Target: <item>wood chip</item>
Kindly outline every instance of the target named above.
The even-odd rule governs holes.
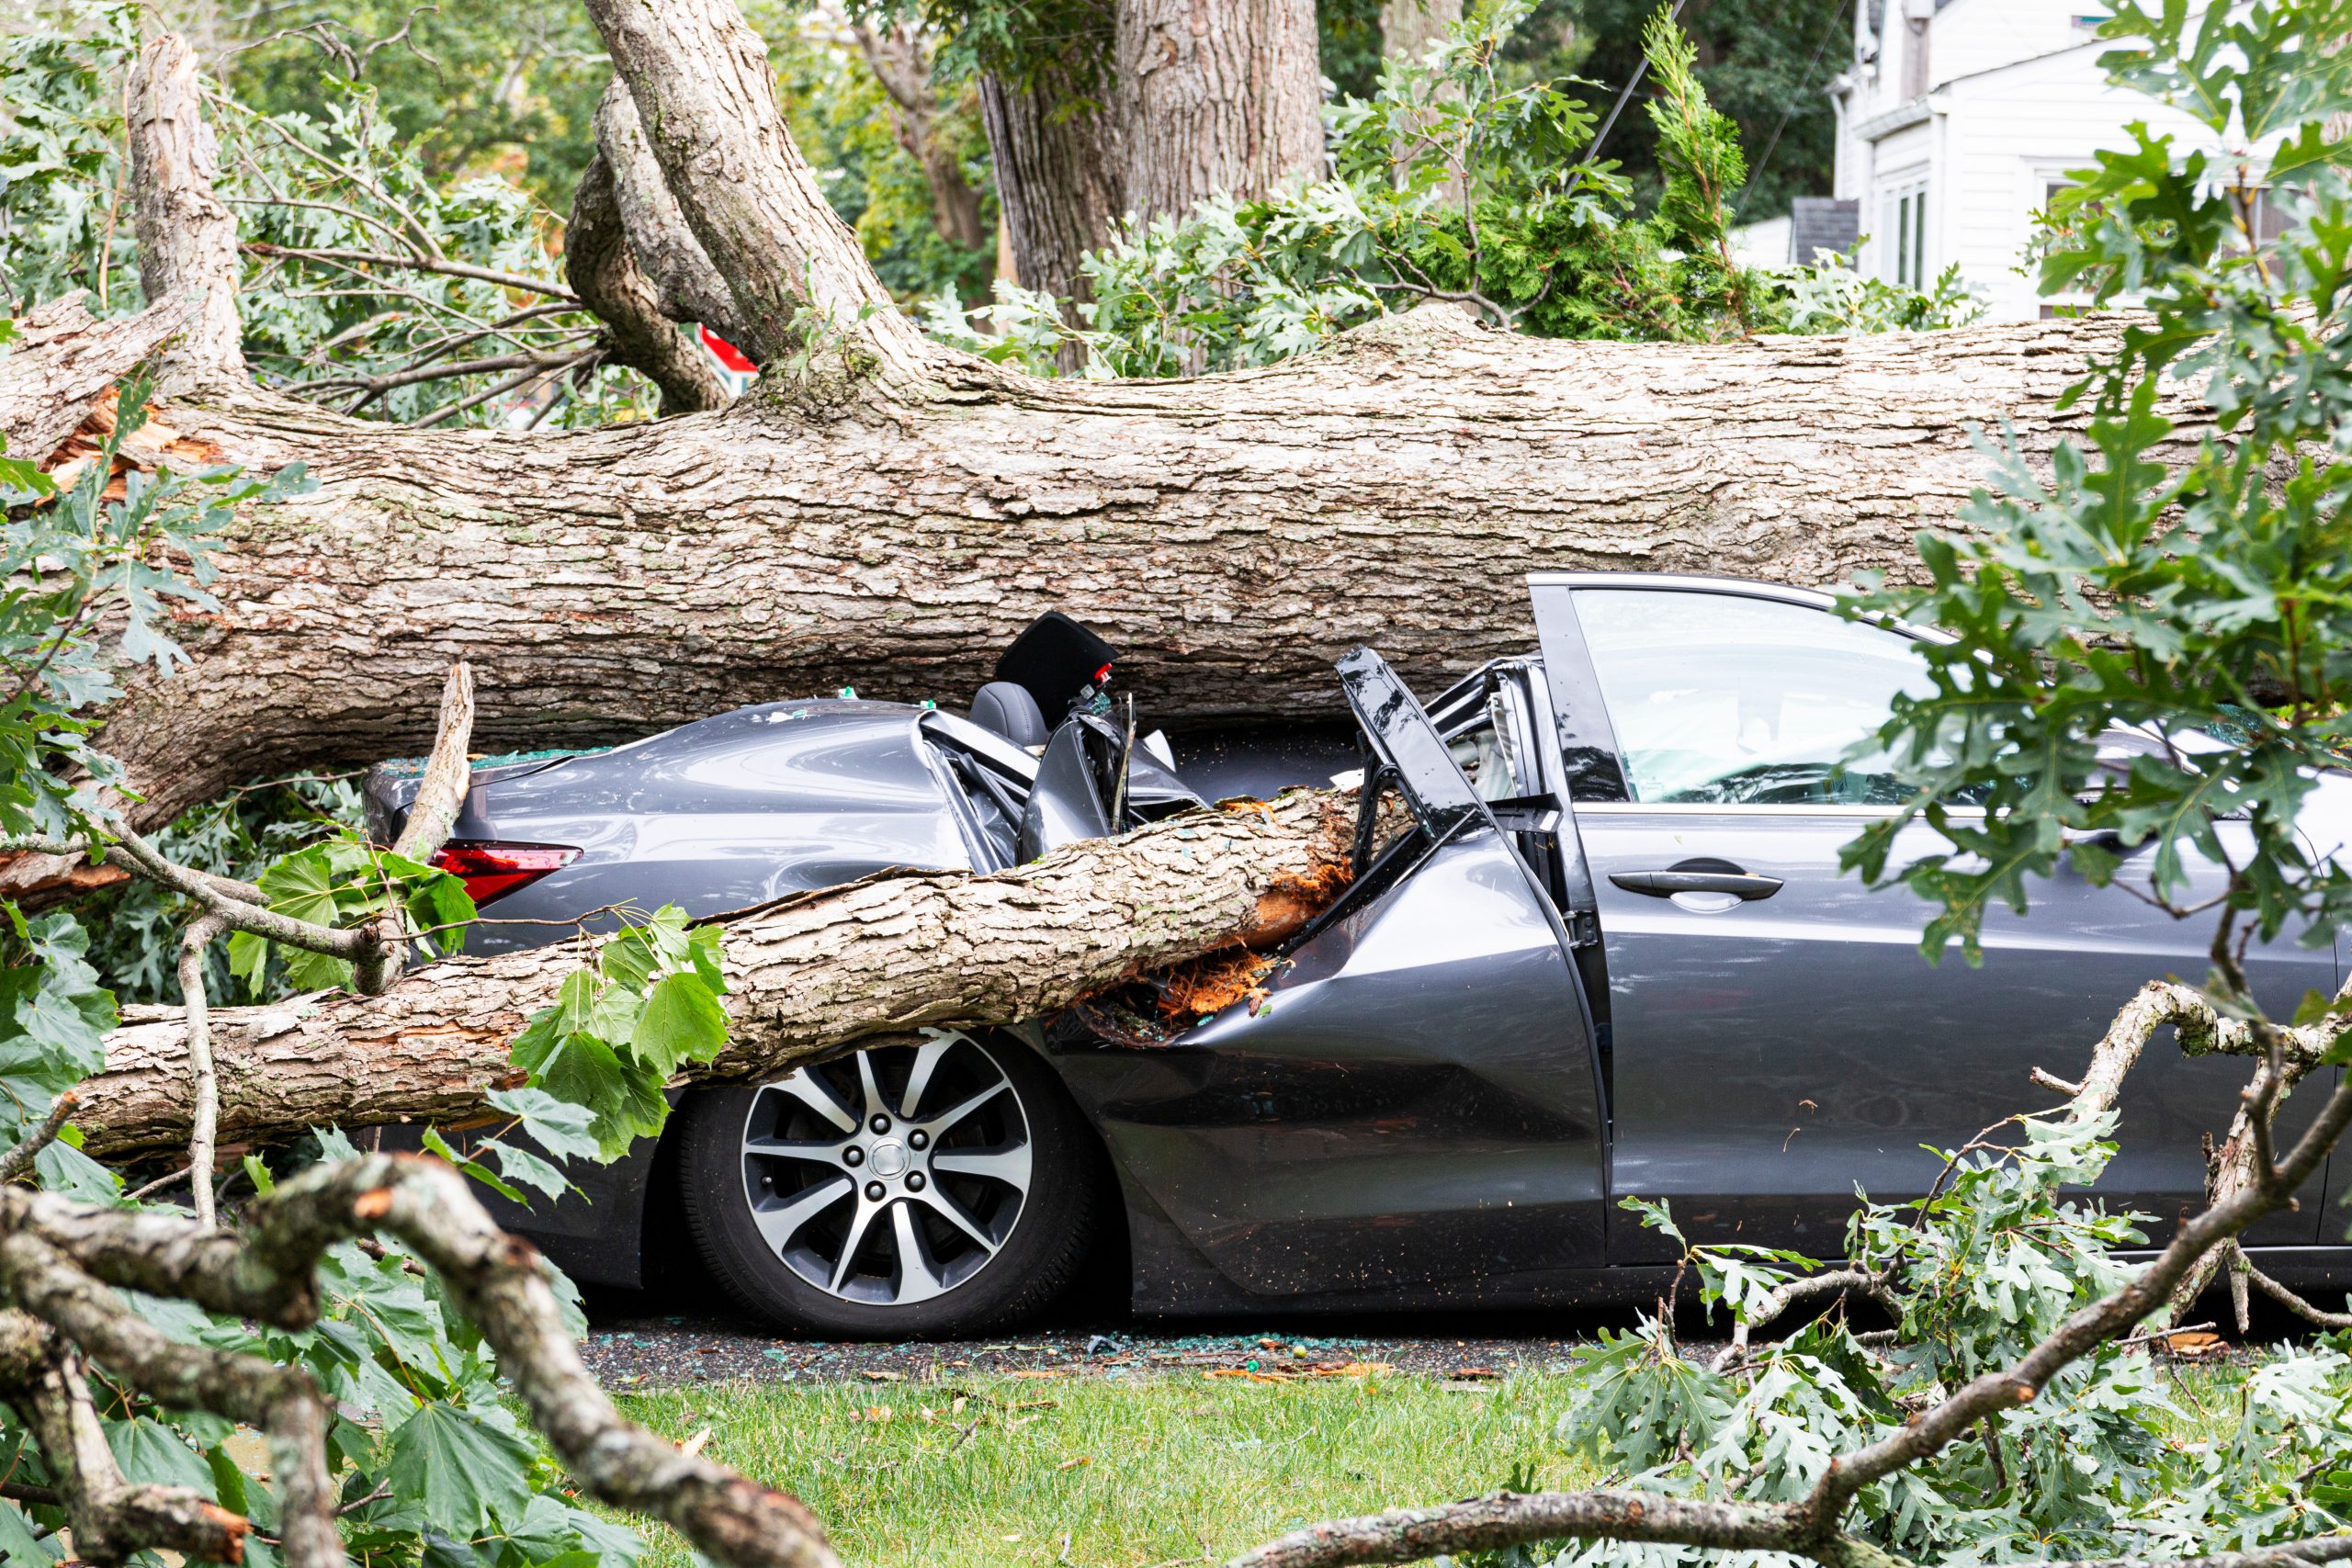
[[[2172,1354],[2186,1359],[2209,1359],[2227,1354],[2230,1343],[2218,1334],[2205,1331],[2185,1330],[2167,1335],[2163,1342]]]

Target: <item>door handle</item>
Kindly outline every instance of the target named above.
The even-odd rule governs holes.
[[[1653,897],[1668,897],[1679,893],[1699,892],[1728,894],[1747,901],[1771,897],[1784,886],[1781,879],[1747,873],[1731,867],[1679,867],[1668,869],[1610,874],[1610,881],[1620,889]]]

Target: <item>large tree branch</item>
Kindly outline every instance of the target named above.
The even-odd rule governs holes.
[[[219,611],[180,626],[193,662],[168,682],[135,674],[97,739],[129,769],[143,829],[251,778],[423,751],[429,704],[452,660],[500,671],[477,723],[485,745],[517,749],[602,743],[743,704],[834,689],[960,705],[1012,636],[1048,605],[1089,620],[1125,651],[1119,673],[1158,723],[1192,716],[1334,711],[1330,660],[1369,640],[1416,682],[1530,647],[1526,570],[1604,568],[1727,571],[1820,585],[1868,570],[1916,570],[1915,531],[1949,525],[1984,468],[1967,432],[1978,420],[2010,420],[2031,455],[2079,423],[2049,405],[2118,329],[2113,321],[2062,321],[1935,334],[1692,345],[1533,342],[1484,331],[1434,308],[1352,333],[1323,355],[1274,368],[1186,383],[1045,384],[911,417],[786,423],[752,399],[713,420],[536,435],[401,432],[257,397],[168,411],[185,433],[253,472],[305,461],[321,490],[243,521],[220,553]],[[2199,429],[2196,404],[2175,397],[2165,411]]]
[[[1075,843],[1033,864],[996,874],[899,872],[790,899],[729,919],[723,945],[731,1044],[707,1076],[745,1078],[924,1026],[1012,1024],[1038,1017],[1135,975],[1238,943],[1261,945],[1295,931],[1330,894],[1349,852],[1351,829],[1343,796],[1301,793],[1246,812],[1194,812],[1114,840]],[[223,1137],[277,1139],[322,1124],[477,1117],[486,1091],[511,1078],[507,1042],[589,956],[582,942],[488,959],[432,964],[382,997],[321,996],[267,1008],[212,1010],[209,1018]],[[108,1043],[108,1070],[85,1086],[75,1119],[95,1152],[119,1153],[182,1143],[191,1120],[188,1021],[175,1009],[130,1010]]]
[[[663,415],[723,408],[730,399],[707,355],[664,314],[653,283],[639,267],[624,229],[612,167],[603,152],[592,159],[577,186],[565,240],[565,275],[584,303],[605,324],[611,343],[609,359],[647,375],[661,390]]]
[[[218,166],[218,146],[201,114],[197,63],[185,39],[167,32],[145,45],[129,85],[130,181],[142,291],[151,301],[187,297],[195,299],[195,313],[166,363],[188,380],[244,378],[236,297],[239,269],[235,219],[212,188]]]
[[[763,47],[730,0],[592,0],[589,8],[632,100],[648,144],[696,241],[728,285],[744,336],[737,341],[763,361],[804,349],[852,380],[867,379],[895,396],[915,396],[934,384],[951,357],[928,342],[882,288],[848,230],[825,202],[786,127]]]
[[[17,320],[16,338],[0,355],[0,437],[9,457],[44,463],[89,415],[94,406],[118,383],[186,326],[195,311],[195,301],[185,298],[164,298],[135,316],[100,321],[90,315],[78,290],[41,303]]]
[[[704,1554],[729,1568],[837,1568],[819,1526],[798,1501],[685,1450],[622,1418],[584,1370],[537,1252],[494,1226],[461,1177],[435,1160],[378,1156],[312,1168],[251,1203],[237,1232],[219,1231],[166,1213],[103,1208],[23,1188],[0,1187],[0,1296],[22,1310],[0,1313],[0,1393],[27,1408],[73,1517],[81,1555],[109,1565],[155,1545],[235,1563],[247,1522],[177,1488],[125,1488],[93,1415],[76,1356],[85,1351],[127,1384],[167,1404],[209,1411],[267,1430],[288,1568],[335,1568],[344,1562],[325,1445],[325,1405],[309,1371],[175,1341],[140,1317],[117,1292],[127,1288],[175,1297],[292,1331],[311,1327],[322,1304],[315,1271],[330,1246],[381,1232],[401,1239],[440,1280],[455,1307],[481,1330],[523,1407],[582,1489],[601,1503],[650,1514],[673,1526]]]
[[[674,322],[700,322],[756,358],[759,355],[729,289],[692,230],[647,141],[627,84],[616,74],[607,85],[595,111],[594,127],[600,154],[611,175],[613,197],[631,257],[653,288],[659,312]]]
[[[90,1397],[80,1353],[42,1319],[19,1308],[0,1308],[0,1396],[12,1405],[40,1448],[71,1522],[76,1556],[82,1561],[112,1568],[145,1547],[164,1547],[200,1560],[234,1564],[242,1562],[249,1523],[187,1487],[132,1483],[121,1473]]]

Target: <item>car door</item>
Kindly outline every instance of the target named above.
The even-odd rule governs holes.
[[[1147,1043],[1117,1039],[1080,1017],[1065,1016],[1047,1037],[1057,1066],[1104,1135],[1147,1238],[1171,1227],[1184,1247],[1250,1297],[1381,1295],[1394,1303],[1536,1301],[1555,1293],[1562,1273],[1604,1263],[1605,1133],[1589,1022],[1557,911],[1511,840],[1540,826],[1520,816],[1510,754],[1526,755],[1525,738],[1499,740],[1474,718],[1448,740],[1377,656],[1361,651],[1341,663],[1342,684],[1369,739],[1370,792],[1402,795],[1413,826],[1381,848],[1385,818],[1374,819],[1351,890],[1283,953],[1260,991]],[[1183,1269],[1156,1238],[1137,1247],[1138,1299],[1180,1310],[1205,1299],[1150,1278]]]
[[[1902,888],[1872,891],[1838,869],[1838,849],[1903,796],[1902,787],[1867,760],[1838,763],[1883,720],[1896,691],[1925,689],[1924,668],[1907,635],[1838,617],[1826,597],[1720,580],[1569,574],[1531,580],[1568,754],[1579,758],[1574,812],[1597,897],[1607,970],[1616,1193],[1667,1199],[1693,1239],[1753,1241],[1835,1257],[1858,1190],[1892,1201],[1924,1191],[1939,1166],[1920,1145],[1957,1148],[2007,1116],[2056,1100],[2029,1078],[2036,1066],[2071,1079],[2120,1004],[2151,978],[2203,976],[2210,925],[2173,919],[2120,887],[2097,888],[2068,869],[2036,887],[2023,918],[1998,908],[1986,919],[1981,969],[1953,953],[1933,965],[1917,950],[1928,907]],[[2109,1203],[2152,1213],[2157,1238],[2202,1202],[2205,1136],[2225,1130],[2249,1069],[2238,1059],[2189,1060],[2159,1044],[2136,1067],[2120,1100],[2120,1152],[2099,1189]],[[2266,1006],[2284,1017],[2308,990],[2334,988],[2334,955],[2280,943],[2250,955],[2250,977]],[[2249,1240],[2309,1244],[2322,1185],[2316,1179],[2300,1213],[2272,1216]],[[1619,1225],[1611,1233],[1611,1261],[1657,1261],[1672,1252],[1656,1234]],[[1922,825],[1899,843],[1897,863],[1944,845]],[[2190,899],[2220,887],[2222,870],[2207,865]]]

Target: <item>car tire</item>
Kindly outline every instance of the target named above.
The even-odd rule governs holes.
[[[758,1085],[706,1089],[689,1097],[678,1112],[680,1198],[691,1237],[718,1280],[744,1309],[784,1330],[854,1340],[987,1334],[1034,1315],[1063,1293],[1082,1269],[1095,1234],[1102,1181],[1095,1136],[1053,1072],[1020,1041],[1003,1033],[929,1032],[923,1045],[877,1047]]]

